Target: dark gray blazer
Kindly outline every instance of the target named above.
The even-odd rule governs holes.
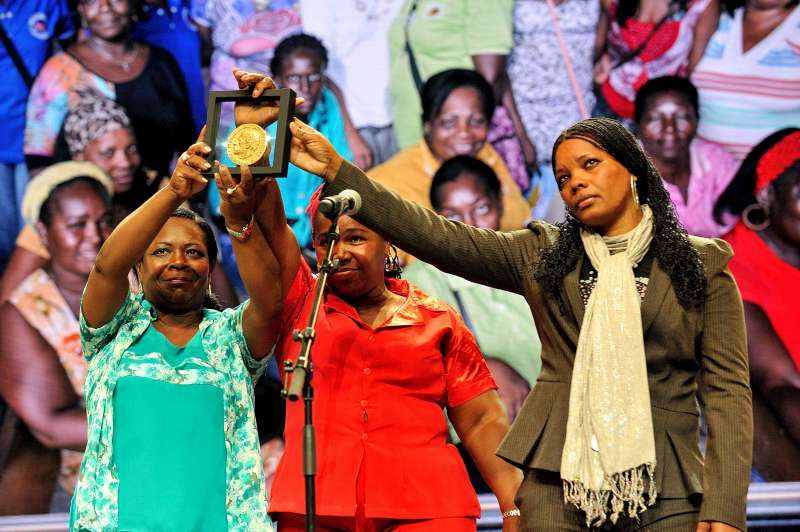
[[[686,311],[678,302],[668,276],[653,259],[647,291],[642,304],[642,317],[656,447],[656,479],[660,498],[683,498],[702,495],[700,520],[720,521],[744,530],[746,526],[746,496],[749,484],[752,449],[752,408],[742,302],[734,280],[726,266],[733,253],[725,241],[690,237],[702,260],[708,283],[707,299],[702,310]],[[532,275],[540,253],[556,239],[556,229],[547,223],[533,222],[525,229],[512,232],[496,232],[449,221],[416,204],[403,199],[366,177],[359,169],[345,162],[333,182],[324,191],[328,196],[349,188],[361,193],[363,206],[355,218],[403,249],[443,270],[479,283],[524,295],[530,307],[542,342],[542,371],[497,454],[522,469],[535,468],[558,472],[565,437],[571,375],[584,308],[579,289],[580,264],[564,278],[563,293],[570,309],[564,316],[557,302],[546,296]],[[708,433],[705,461],[698,448],[698,390],[704,402]]]

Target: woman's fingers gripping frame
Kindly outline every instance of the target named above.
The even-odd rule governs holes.
[[[265,91],[277,88],[273,80],[267,76],[263,74],[253,72],[249,72],[235,68],[233,70],[234,77],[237,81],[240,90],[252,89],[252,97],[256,98],[262,95]],[[295,106],[302,105],[306,100],[302,97],[296,97],[295,102]],[[277,106],[277,103],[272,104]]]
[[[196,142],[190,146],[187,150],[180,155],[178,159],[178,164],[183,164],[188,169],[195,170],[200,172],[208,170],[211,166],[205,158],[207,154],[211,152],[211,147],[204,142],[206,127],[203,126]]]

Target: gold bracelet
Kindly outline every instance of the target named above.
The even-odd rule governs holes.
[[[521,512],[519,508],[513,508],[502,513],[502,517],[503,519],[515,517],[519,517],[521,516]]]

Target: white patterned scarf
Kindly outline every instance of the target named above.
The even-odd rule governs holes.
[[[611,255],[606,240],[600,235],[585,229],[580,233],[584,248],[597,274],[597,281],[587,303],[578,343],[572,376],[565,444],[562,455],[561,470],[565,501],[586,512],[587,526],[598,526],[608,520],[615,524],[621,512],[633,518],[656,501],[654,474],[656,458],[641,316],[641,299],[637,289],[633,270],[648,251],[652,239],[653,223],[652,212],[648,206],[642,205],[643,217],[637,227],[628,234],[626,250]]]

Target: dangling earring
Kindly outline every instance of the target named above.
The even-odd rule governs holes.
[[[636,178],[631,173],[631,188],[633,196],[634,201],[637,207],[641,206],[640,205],[640,204],[636,182]]]
[[[399,259],[396,247],[394,245],[390,245],[389,251],[385,257],[385,262],[384,269],[386,277],[395,278],[400,278],[402,273],[402,267],[400,266]]]
[[[742,221],[746,227],[753,231],[761,231],[769,227],[770,223],[768,215],[768,209],[763,205],[757,202],[747,206],[743,211],[741,217],[742,217]],[[752,217],[753,213],[758,213],[757,218],[761,218],[761,222],[753,221]]]

